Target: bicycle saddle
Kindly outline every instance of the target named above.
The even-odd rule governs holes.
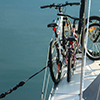
[[[48,23],[47,27],[54,27],[58,26],[57,23],[54,22],[49,24]]]

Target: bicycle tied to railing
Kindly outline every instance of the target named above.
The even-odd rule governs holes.
[[[71,48],[73,48],[73,51],[74,51],[74,44],[73,41],[76,41],[77,35],[76,36],[75,35],[73,35],[73,31],[75,31],[75,30],[72,31],[71,23],[70,20],[68,19],[68,16],[60,16],[57,18],[57,21],[53,22],[47,25],[48,27],[52,27],[54,31],[55,34],[55,39],[50,42],[50,46],[49,46],[49,57],[48,57],[49,60],[48,60],[48,65],[50,69],[51,76],[53,81],[55,84],[58,84],[59,81],[60,81],[61,77],[62,68],[63,66],[66,66],[67,63],[64,63],[65,61],[67,62],[66,59],[68,59],[66,58],[66,55],[68,55],[68,53],[70,49],[70,53],[72,51]],[[51,8],[53,7],[60,12],[58,13],[58,16],[59,14],[63,14],[63,10],[62,9],[63,7],[70,5],[70,6],[73,6],[73,5],[80,5],[80,3],[69,3],[68,2],[64,4],[55,4],[54,2],[53,4],[47,5],[46,6],[41,6],[41,8],[48,8],[48,7]],[[73,58],[70,59],[69,57],[70,61],[68,61],[69,63],[68,64],[71,62],[71,60],[73,60],[74,59],[74,64],[75,64],[75,59],[74,59],[75,58],[74,56],[75,56],[75,51],[73,55]],[[65,25],[67,24],[67,32],[65,32]],[[68,42],[67,41],[70,41],[70,43],[72,43],[71,45],[70,44],[68,49]],[[69,37],[71,35],[71,37]],[[67,76],[70,77],[70,76]],[[71,38],[71,37],[73,37]],[[68,72],[70,74],[69,72]],[[74,21],[75,22],[75,21]],[[74,29],[75,29],[75,28]],[[75,37],[74,37],[75,36]],[[69,38],[68,37],[69,37]],[[68,38],[68,39],[67,38]],[[71,41],[72,41],[72,42]],[[78,45],[77,46],[78,46]],[[72,53],[71,53],[72,54]],[[71,65],[70,65],[71,66]],[[74,65],[73,65],[74,66]],[[71,69],[70,69],[71,70]],[[69,80],[70,80],[70,79]]]

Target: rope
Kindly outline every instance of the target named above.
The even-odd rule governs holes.
[[[24,81],[19,82],[19,84],[14,87],[6,92],[1,94],[0,97],[0,99],[5,97],[6,95],[11,93],[12,92],[16,90],[20,87],[22,86],[28,81],[41,72],[49,66],[47,66],[43,68],[39,71],[34,74]]]

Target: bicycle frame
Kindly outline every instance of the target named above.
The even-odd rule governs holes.
[[[63,20],[63,16],[59,16],[59,19],[57,23],[58,23],[57,34],[58,38],[57,36],[56,40],[58,42],[59,46],[60,60],[61,62],[62,60],[62,56],[61,52],[62,46],[62,29],[63,25],[62,27]],[[61,11],[61,13],[62,13],[62,12]]]

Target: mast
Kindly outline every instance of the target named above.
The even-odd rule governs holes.
[[[84,43],[84,38],[85,32],[84,28],[85,30],[85,24],[86,20],[85,22],[86,18],[85,19],[86,15],[86,10],[87,0],[81,0],[82,5],[81,6],[80,13],[80,17],[84,19],[84,22],[82,23],[80,22],[78,23],[83,25],[83,29],[82,26],[79,26],[79,30],[80,28],[79,32],[80,30],[81,34],[83,34],[82,41],[83,39],[82,46],[82,62],[81,71],[81,75],[80,88],[80,95],[79,100],[82,100],[83,93],[84,85],[84,78],[85,72],[86,58],[86,52],[87,46],[88,34],[88,30],[89,22],[90,12],[91,0],[89,0],[89,4],[88,13],[88,17],[87,30],[86,38],[85,51],[84,49],[84,45],[83,47]]]
[[[79,17],[80,19],[85,18],[86,12],[86,8],[87,0],[81,0],[80,12],[79,15],[80,13]],[[81,21],[79,21],[78,30],[78,34],[82,34],[83,29],[82,31],[82,25],[84,25],[84,21],[79,20]]]
[[[84,46],[84,42],[82,40],[84,40],[84,36],[85,30],[84,31],[85,24],[86,10],[86,8],[87,0],[81,0],[80,14],[79,18],[80,16],[80,19],[85,19],[83,21],[79,21],[78,29],[78,33],[80,37],[78,38],[80,38],[83,33],[83,36],[81,41],[82,43],[82,45],[84,47],[83,44]],[[84,77],[83,77],[84,63],[84,48],[83,47],[82,49],[82,61],[81,72],[80,85],[80,95],[79,100],[82,100],[83,91],[82,93],[83,89],[83,82],[84,78],[83,80]],[[80,40],[79,39],[79,41],[80,41]]]

